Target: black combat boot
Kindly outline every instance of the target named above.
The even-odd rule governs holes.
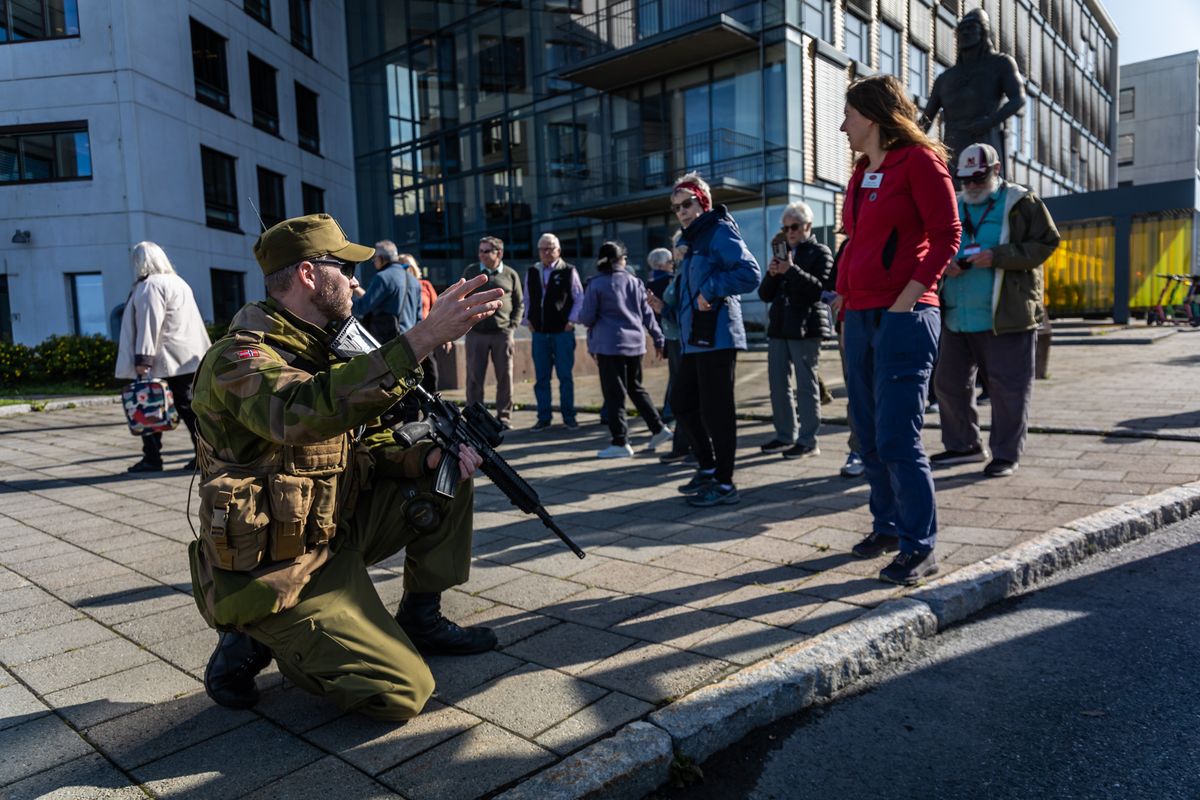
[[[255,683],[255,676],[269,665],[273,657],[270,649],[242,632],[225,632],[220,634],[219,642],[208,662],[204,677],[204,683],[207,694],[218,704],[229,708],[242,709],[250,708],[258,702],[260,696]]]
[[[440,592],[409,592],[405,591],[401,599],[396,619],[416,648],[424,655],[463,655],[483,653],[493,649],[497,643],[497,638],[490,628],[479,626],[464,628],[446,619],[440,612]]]

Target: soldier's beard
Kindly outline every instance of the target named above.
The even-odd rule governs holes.
[[[329,273],[320,270],[318,280],[316,295],[313,301],[315,307],[328,319],[332,321],[340,321],[349,317],[352,309],[352,293],[348,281],[344,285],[340,275],[329,277]]]

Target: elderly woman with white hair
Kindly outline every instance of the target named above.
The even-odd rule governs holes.
[[[772,243],[780,249],[772,258],[758,292],[761,299],[768,304],[768,371],[775,437],[760,448],[765,453],[780,453],[787,459],[819,455],[816,436],[821,420],[818,364],[822,339],[833,336],[826,305],[821,302],[822,293],[834,264],[830,250],[812,236],[813,213],[804,202],[793,202],[784,209],[781,220],[781,230]]]
[[[176,407],[190,434],[195,448],[196,418],[191,408],[191,383],[201,359],[212,343],[189,286],[175,271],[162,248],[153,242],[145,241],[133,246],[131,260],[136,279],[124,308],[115,374],[120,379],[163,379],[172,391]],[[163,471],[161,433],[149,433],[142,436],[143,458],[128,469],[130,473]],[[195,469],[194,454],[185,469]]]

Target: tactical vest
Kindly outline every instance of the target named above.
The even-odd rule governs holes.
[[[572,265],[560,261],[561,266],[552,269],[546,287],[542,281],[543,266],[539,264],[530,267],[527,274],[528,296],[526,300],[531,328],[536,332],[545,333],[558,333],[563,331],[569,321],[569,315],[573,307],[572,280],[574,269]]]
[[[358,446],[348,432],[321,442],[301,445],[273,445],[262,455],[250,463],[234,463],[217,458],[215,446],[197,434],[198,460],[203,478],[199,488],[201,544],[212,567],[244,573],[274,562],[293,560],[333,539],[342,514],[352,513],[359,489],[370,473],[370,456],[365,447]],[[248,347],[265,343],[293,366],[312,373],[321,369],[287,350],[287,344],[258,331],[238,331],[232,334],[237,346]]]

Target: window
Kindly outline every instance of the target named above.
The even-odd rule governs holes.
[[[324,190],[315,186],[305,183],[301,183],[302,195],[302,213],[305,215],[325,212]]]
[[[279,120],[276,81],[276,69],[254,56],[248,54],[249,74],[253,123],[255,127],[277,135],[279,131]]]
[[[1117,159],[1118,166],[1131,166],[1134,162],[1134,134],[1122,134],[1118,136]]]
[[[1119,120],[1129,120],[1134,118],[1135,110],[1135,89],[1131,87],[1120,89],[1119,96]]]
[[[311,0],[289,0],[289,10],[291,34],[291,43],[298,49],[311,57],[313,53],[311,13]]]
[[[190,23],[196,100],[226,112],[229,110],[228,80],[225,49],[226,39],[193,19]]]
[[[845,13],[845,52],[851,58],[864,65],[869,65],[869,48],[870,44],[869,23],[850,13]]]
[[[51,124],[0,127],[0,184],[45,182],[67,180],[86,180],[92,177],[89,136],[86,122],[68,122]]]
[[[0,0],[0,42],[16,42],[75,37],[79,36],[77,0]]]
[[[482,35],[479,39],[478,59],[479,63],[479,88],[485,92],[518,91],[526,87],[525,60],[525,42],[523,38]]]
[[[318,95],[301,84],[295,83],[295,101],[299,147],[314,153],[320,153],[320,135],[318,117]]]
[[[899,77],[901,64],[901,32],[889,24],[880,22],[879,71]]]
[[[108,335],[107,315],[104,297],[102,276],[98,271],[89,273],[70,273],[66,275],[72,313],[73,333],[86,336],[95,334]]]
[[[828,42],[832,41],[832,0],[801,0],[801,29],[810,35]]]
[[[206,224],[210,227],[239,232],[236,175],[236,160],[230,156],[202,146],[201,151],[203,183],[205,202]]]
[[[257,177],[259,201],[259,214],[264,227],[269,228],[287,218],[285,207],[284,188],[284,176],[262,167],[257,167]]]
[[[213,268],[210,272],[213,320],[217,325],[227,326],[236,314],[245,305],[244,272]]]
[[[244,0],[243,6],[245,13],[249,15],[267,27],[271,28],[271,17],[270,0]]]
[[[929,83],[929,56],[927,52],[914,45],[910,44],[909,49],[908,82],[909,93],[915,97],[923,99],[927,96]]]

